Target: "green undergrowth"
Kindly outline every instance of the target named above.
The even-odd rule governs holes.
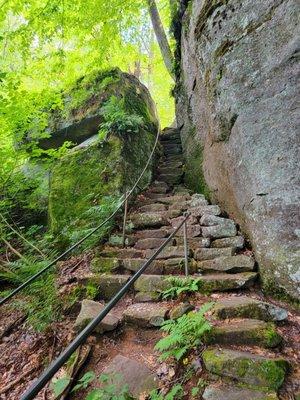
[[[201,338],[211,330],[211,326],[204,316],[204,314],[212,308],[213,303],[207,303],[202,306],[200,310],[196,312],[190,312],[175,320],[167,320],[162,327],[161,330],[168,335],[159,340],[155,347],[161,354],[161,359],[165,360],[171,357],[174,358],[178,361],[188,354],[193,349],[194,349],[202,343]]]
[[[183,278],[170,276],[165,280],[172,286],[167,289],[161,293],[161,297],[165,300],[170,299],[175,299],[182,295],[194,293],[192,292],[200,292],[202,287],[203,287],[203,283],[200,278]]]

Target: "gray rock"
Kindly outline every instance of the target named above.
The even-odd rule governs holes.
[[[221,214],[221,210],[219,206],[217,205],[200,205],[196,207],[190,207],[189,210],[190,214],[197,217],[203,217],[201,216],[209,214],[213,215],[218,216]]]
[[[237,236],[233,237],[219,239],[217,239],[213,241],[212,240],[211,247],[215,248],[232,247],[236,249],[236,250],[240,250],[244,248],[245,242],[245,240],[243,236]]]
[[[74,326],[74,329],[78,332],[84,329],[105,307],[101,303],[86,299],[81,302],[81,307],[80,312],[76,319]],[[113,314],[113,312],[109,312],[105,317],[95,329],[95,332],[101,334],[105,332],[111,331],[117,328],[117,327],[121,321],[120,318]]]
[[[204,248],[210,247],[210,244],[211,242],[209,238],[195,237],[191,238],[188,238],[188,246],[193,250],[198,249],[196,248],[201,248],[206,247]],[[176,245],[183,245],[184,241],[184,239],[181,235],[181,237],[177,237],[176,235]]]
[[[160,294],[157,292],[137,292],[135,296],[135,301],[138,303],[150,302],[154,302],[159,301],[160,297]]]
[[[158,292],[158,293],[167,289],[170,287],[170,283],[166,281],[166,276],[162,275],[146,275],[142,274],[137,280],[134,284],[134,289],[139,292]]]
[[[140,207],[137,212],[144,213],[151,212],[149,213],[165,211],[166,210],[166,206],[162,204],[158,203],[154,203],[154,204],[145,205]]]
[[[126,322],[132,324],[136,325],[140,327],[158,327],[162,326],[166,318],[167,313],[170,307],[154,303],[135,303],[127,308],[124,312],[123,315]]]
[[[165,238],[144,238],[146,239],[142,239],[138,240],[136,244],[135,243],[135,248],[142,250],[152,249],[160,247],[165,241]]]
[[[237,221],[252,240],[253,249],[261,271],[264,287],[286,292],[298,300],[300,292],[299,253],[297,230],[299,226],[299,179],[298,175],[299,153],[299,113],[296,104],[299,93],[298,84],[298,72],[299,2],[295,0],[246,0],[239,0],[212,2],[204,0],[190,3],[182,22],[182,30],[178,32],[181,53],[180,88],[177,92],[176,105],[177,126],[182,126],[181,135],[186,163],[185,168],[186,178],[193,189],[205,189],[210,192],[213,201],[217,202]]]
[[[168,231],[167,229],[162,227],[163,228],[158,229],[146,230],[137,231],[135,232],[135,236],[137,239],[154,238],[163,238],[167,236],[168,236]]]
[[[216,302],[213,309],[214,314],[219,318],[223,319],[230,318],[249,318],[258,319],[266,321],[283,321],[288,318],[288,314],[286,310],[269,303],[243,296],[244,297],[233,297],[225,299],[221,299]]]
[[[249,353],[227,349],[207,349],[202,354],[205,367],[211,373],[224,377],[228,377],[242,383],[256,387],[260,387],[265,389],[277,391],[282,385],[289,367],[289,363],[284,358],[270,358]]]
[[[161,251],[157,257],[157,259],[161,259],[176,258],[184,257],[184,247],[182,246],[167,246]],[[150,258],[154,251],[152,250],[147,250],[145,254],[146,254],[146,258]]]
[[[102,373],[109,376],[108,384],[114,386],[117,391],[122,389],[124,386],[128,386],[129,393],[136,398],[139,398],[140,395],[144,393],[148,394],[158,386],[158,383],[155,376],[148,367],[141,363],[123,356],[118,354],[109,364]]]
[[[241,255],[234,256],[227,256],[216,258],[212,260],[201,261],[197,263],[199,270],[209,272],[207,271],[229,272],[231,273],[253,271],[255,263],[253,258],[247,256]]]
[[[111,246],[121,247],[123,244],[123,236],[121,235],[111,235],[109,238],[108,244]],[[125,237],[125,243],[124,241],[125,246],[131,246],[135,244],[135,239],[136,238],[128,236],[130,237]]]
[[[210,260],[215,259],[219,257],[229,257],[234,255],[234,249],[232,248],[199,248],[194,251],[194,258],[199,261],[206,260]]]
[[[279,400],[275,392],[271,393],[261,392],[257,390],[253,390],[244,388],[240,388],[235,386],[230,386],[226,385],[218,386],[209,385],[205,390],[203,394],[203,400]]]

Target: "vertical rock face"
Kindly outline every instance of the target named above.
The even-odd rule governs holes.
[[[219,202],[225,210],[235,217],[252,242],[265,286],[281,290],[293,297],[299,296],[299,265],[299,175],[296,167],[299,160],[299,134],[297,135],[297,111],[296,102],[298,92],[296,78],[299,71],[299,31],[298,27],[299,3],[295,0],[194,0],[189,2],[182,19],[180,51],[181,57],[176,89],[177,119],[181,132],[186,161],[186,179],[188,184],[199,191],[209,191],[211,199]]]

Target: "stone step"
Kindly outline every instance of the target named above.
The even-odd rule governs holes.
[[[232,220],[212,215],[206,214],[201,217],[200,223],[202,227],[202,233],[203,237],[215,238],[219,238],[230,237],[236,236],[237,232],[235,224]]]
[[[184,252],[184,246],[166,246],[157,257],[157,259],[161,259],[178,258],[182,257],[183,258],[185,253]],[[152,250],[146,250],[145,255],[146,258],[150,258],[153,255],[154,251]],[[189,255],[192,255],[191,251],[189,251]]]
[[[210,240],[209,238],[195,237],[189,237],[188,240],[188,247],[189,247],[194,251],[197,249],[202,248],[206,248],[210,247]],[[176,235],[176,245],[183,245],[184,243],[184,239],[182,236],[178,237]]]
[[[88,278],[90,282],[97,286],[98,293],[98,297],[105,300],[110,300],[128,281],[132,277],[129,275],[104,275],[106,274],[99,275],[94,275]]]
[[[229,247],[230,248],[205,248],[201,247],[203,248],[199,248],[194,251],[194,256],[195,260],[200,261],[217,259],[219,257],[230,257],[234,255],[234,249]],[[211,270],[215,270],[217,269],[213,269]]]
[[[189,195],[191,194],[191,190],[190,190],[185,187],[181,185],[177,185],[179,186],[174,186],[172,193],[175,195],[180,194],[178,195],[183,194]]]
[[[177,138],[179,137],[180,139],[180,131],[176,128],[167,128],[165,129],[164,129],[160,137],[160,141],[164,142],[164,141],[168,140],[172,140]]]
[[[165,156],[164,162],[162,162],[166,164],[171,163],[179,162],[183,163],[184,161],[183,157],[182,155],[174,154],[170,155]]]
[[[175,195],[171,196],[159,197],[157,200],[157,202],[164,204],[171,205],[176,203],[180,203],[190,199],[191,198],[190,195]]]
[[[167,156],[174,155],[180,155],[182,154],[182,150],[181,146],[175,144],[175,145],[164,146],[163,150],[165,155]]]
[[[128,271],[136,273],[146,261],[146,259],[133,259],[127,258],[129,259],[125,259],[119,260],[123,268]],[[164,266],[160,261],[154,260],[147,268],[144,272],[144,274],[155,275],[160,275],[164,274]]]
[[[108,244],[109,246],[118,247],[122,247],[123,245],[123,235],[121,234],[114,234],[109,237]],[[134,237],[130,236],[126,236],[125,239],[125,243],[124,243],[126,247],[128,246],[132,246],[136,243],[136,239]]]
[[[162,326],[167,316],[170,307],[168,306],[156,303],[136,303],[126,308],[128,309],[124,311],[123,315],[125,322],[131,324],[144,328],[158,327]]]
[[[137,209],[137,212],[142,213],[148,213],[148,212],[152,213],[166,211],[167,207],[163,204],[157,203],[152,203],[154,204],[150,204],[142,206]]]
[[[227,256],[221,256],[217,258],[211,260],[201,261],[197,263],[199,271],[204,272],[220,272],[235,273],[253,271],[255,264],[253,258],[243,255],[230,256],[230,254]],[[206,250],[223,250],[227,248],[215,248],[213,249],[199,249],[203,251]],[[234,250],[235,249],[231,249],[233,254]],[[196,252],[197,256],[200,254]]]
[[[129,396],[134,398],[139,398],[150,393],[150,392],[158,387],[158,381],[155,374],[145,365],[132,359],[130,359],[121,355],[116,355],[103,371],[103,374],[108,377],[108,381],[106,382],[109,386],[115,392],[121,393],[124,387],[128,388]],[[123,399],[127,398],[128,396],[122,396]]]
[[[165,238],[145,238],[147,239],[142,239],[138,240],[134,247],[141,250],[155,249],[159,248],[166,240]],[[171,246],[174,242],[174,239],[172,244],[172,241],[170,242]]]
[[[141,213],[131,214],[130,216],[130,220],[133,225],[134,229],[149,228],[158,228],[160,227],[169,225],[168,219],[166,213],[162,212],[149,212],[145,213]]]
[[[205,350],[202,354],[204,364],[206,369],[210,372],[219,376],[233,379],[244,384],[250,385],[254,387],[259,387],[264,389],[277,391],[283,384],[289,367],[288,362],[282,358],[272,358],[261,356],[246,352],[232,350],[230,349],[216,349],[214,348]]]
[[[84,299],[81,303],[81,307],[80,312],[76,319],[74,326],[75,331],[79,332],[85,328],[100,312],[102,312],[105,306],[103,304],[88,299]],[[121,319],[112,312],[109,312],[105,317],[96,327],[94,331],[100,334],[116,329],[121,322]]]
[[[182,161],[177,161],[173,162],[166,162],[159,165],[158,170],[161,173],[171,173],[175,171],[179,173],[180,172],[182,171],[182,167],[183,165]]]
[[[215,316],[221,319],[234,318],[250,318],[262,320],[267,321],[285,321],[288,317],[288,312],[284,309],[274,305],[270,303],[265,302],[255,299],[248,297],[242,296],[240,297],[234,297],[223,299],[218,300],[215,304],[213,310]]]
[[[171,185],[179,184],[182,181],[183,173],[172,173],[167,174],[161,174],[157,177],[161,180]]]
[[[202,396],[203,400],[278,400],[276,393],[272,392],[267,393],[263,391],[259,391],[254,389],[241,388],[236,386],[231,386],[227,384],[221,385],[211,385],[206,388]]]
[[[106,247],[100,252],[99,257],[110,258],[121,258],[119,259],[126,258],[144,258],[144,252],[140,250],[132,248],[117,249],[117,248]]]
[[[282,341],[282,337],[277,332],[274,324],[270,322],[265,322],[260,320],[250,319],[240,319],[238,320],[233,320],[219,326],[214,326],[204,339],[206,344],[233,345],[260,346],[260,347],[271,348],[278,346]]]
[[[136,231],[134,234],[134,238],[138,240],[138,239],[153,238],[164,238],[168,236],[169,232],[170,231],[166,228],[163,227],[159,229],[153,229],[151,230],[147,229],[139,231]]]
[[[191,275],[187,278],[182,275],[150,275],[142,274],[135,283],[134,287],[137,292],[155,292],[159,293],[171,287],[171,285],[167,278],[175,276],[185,279],[197,278],[201,281],[199,292],[206,293],[216,291],[226,291],[239,289],[249,287],[253,284],[257,276],[257,273],[243,273],[231,275],[232,274],[212,274],[203,276],[195,275]],[[170,260],[164,260],[164,265],[167,266]],[[178,263],[174,265],[178,265],[179,259],[174,259]]]
[[[219,239],[213,240],[211,244],[211,247],[215,248],[232,247],[236,249],[236,250],[240,250],[244,248],[245,244],[245,240],[243,236],[236,236],[234,237],[230,237]]]
[[[196,206],[191,207],[190,206],[188,211],[190,212],[192,216],[196,216],[196,217],[200,218],[204,215],[209,214],[213,215],[218,216],[221,214],[221,210],[219,206],[215,205],[207,205],[207,201],[206,200],[202,200],[203,205],[200,204]],[[225,246],[218,246],[221,247],[227,247]],[[198,204],[200,201],[199,199]]]

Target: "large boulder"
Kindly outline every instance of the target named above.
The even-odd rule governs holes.
[[[181,8],[175,24],[178,45],[176,101],[177,123],[180,128],[186,162],[186,181],[194,189],[208,193],[213,201],[217,201],[239,224],[252,242],[265,288],[276,290],[295,298],[299,297],[299,199],[298,163],[299,159],[297,132],[298,120],[296,102],[299,93],[296,82],[298,70],[297,63],[299,56],[299,2],[295,0],[243,0],[219,1],[199,0],[191,1],[183,14],[184,8],[188,2],[181,0]]]
[[[86,77],[65,95],[65,112],[54,113],[49,120],[50,137],[40,140],[39,144],[42,148],[59,147],[68,139],[77,145],[69,151],[55,163],[51,174],[49,204],[48,208],[50,228],[53,233],[63,232],[66,239],[79,237],[104,219],[116,206],[115,202],[127,189],[131,188],[143,170],[154,144],[158,126],[153,103],[148,91],[136,78],[119,70],[114,70],[109,73],[92,76],[90,80]],[[139,184],[140,189],[147,186],[151,180],[156,157],[154,156],[147,170]],[[100,130],[102,137],[97,135]],[[85,90],[85,97],[81,94]]]

